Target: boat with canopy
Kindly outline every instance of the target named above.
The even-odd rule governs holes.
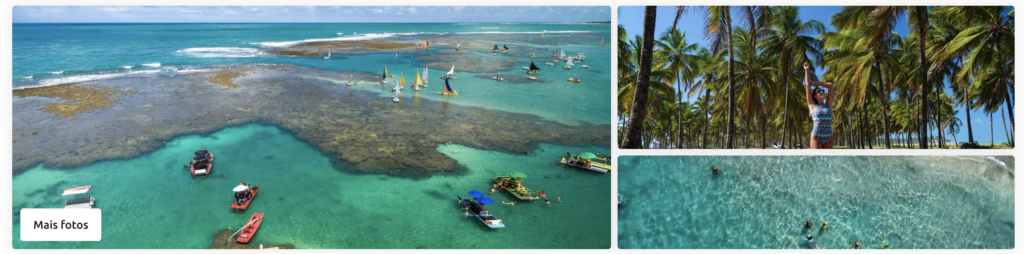
[[[583,153],[579,155],[574,155],[568,153],[559,160],[561,161],[556,161],[556,163],[566,166],[574,167],[588,170],[600,173],[608,173],[611,168],[609,158],[602,158],[593,153]]]
[[[62,194],[62,199],[63,197],[65,203],[64,208],[82,208],[89,209],[94,208],[95,198],[88,194],[91,189],[91,184],[90,186],[74,187],[65,189]]]
[[[519,172],[513,172],[506,176],[499,176],[491,179],[502,189],[508,192],[520,200],[538,200],[542,198],[535,193],[522,185],[522,179],[526,178],[526,174]]]
[[[478,191],[474,190],[468,192],[472,199],[464,199],[457,195],[458,204],[459,203],[465,213],[466,217],[472,216],[478,219],[490,228],[495,229],[500,228],[504,228],[505,226],[500,219],[495,218],[484,206],[489,205],[494,203],[494,200],[487,197]]]

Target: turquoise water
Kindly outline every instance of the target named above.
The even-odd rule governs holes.
[[[1014,187],[1014,165],[1012,157],[919,156],[915,157],[875,156],[699,156],[667,157],[620,157],[618,191],[627,201],[619,210],[619,248],[733,249],[813,249],[803,238],[811,234],[821,249],[841,249],[851,247],[858,241],[867,249],[875,249],[885,244],[894,249],[1013,249],[1015,240]],[[721,168],[720,175],[712,175],[712,165]],[[806,220],[814,221],[815,227],[803,228]],[[821,229],[822,220],[829,223],[828,229]]]
[[[13,248],[206,248],[211,244],[214,231],[242,226],[254,212],[265,212],[265,219],[254,239],[255,244],[293,243],[298,248],[609,248],[611,240],[610,176],[556,166],[551,163],[566,151],[574,153],[589,152],[608,154],[608,147],[567,147],[543,144],[535,156],[502,153],[471,148],[454,144],[437,148],[459,162],[463,172],[418,179],[347,173],[345,163],[335,163],[308,144],[275,127],[255,124],[227,128],[207,135],[182,136],[167,142],[168,146],[128,160],[104,161],[73,169],[33,168],[13,177]],[[18,211],[22,208],[61,208],[60,193],[64,188],[92,184],[97,207],[103,211],[103,234],[100,242],[20,242]],[[498,204],[487,206],[508,227],[494,231],[472,219],[465,219],[456,204],[456,195],[466,196],[468,190],[489,191],[492,177],[513,171],[526,172],[525,185],[531,189],[547,191],[549,197],[561,196],[564,200],[547,205],[542,202],[522,203],[512,206]],[[209,149],[216,157],[213,173],[208,179],[195,179],[181,167],[189,160],[192,152],[201,147]],[[242,181],[261,185],[261,190],[246,212],[235,212],[230,209],[231,189]],[[497,201],[510,201],[510,194],[487,194]]]
[[[391,73],[405,73],[410,84],[414,79],[415,71],[426,66],[424,62],[407,57],[426,53],[404,54],[396,61],[393,53],[346,55],[327,61],[317,57],[285,57],[266,54],[264,49],[316,40],[367,38],[387,38],[403,35],[428,34],[449,34],[457,37],[494,38],[494,44],[506,44],[517,54],[526,54],[517,50],[528,48],[542,48],[550,51],[535,52],[538,58],[518,57],[514,70],[502,73],[484,73],[486,79],[476,78],[475,74],[460,72],[456,65],[456,80],[451,83],[461,96],[445,99],[454,104],[477,106],[511,112],[527,113],[571,125],[609,123],[611,81],[610,24],[454,23],[423,23],[209,24],[155,24],[13,24],[13,86],[19,87],[81,82],[127,75],[157,75],[185,70],[204,70],[210,65],[256,63],[291,64],[335,71],[359,71],[381,73],[386,62]],[[488,78],[495,75],[524,77],[520,66],[528,66],[531,59],[543,69],[538,82],[524,83],[499,83]],[[570,56],[583,51],[588,59],[571,70],[563,70],[560,65],[548,66],[542,63],[551,60],[551,51],[563,50]],[[444,84],[440,78],[447,70],[430,70],[429,86],[423,99],[442,100],[436,95]],[[581,79],[581,83],[570,83],[565,80],[574,76]],[[548,31],[548,40],[538,39],[542,31]],[[510,37],[519,42],[502,42]],[[382,97],[391,97],[390,93],[382,92]],[[580,68],[584,64],[591,65],[590,69]],[[605,44],[599,44],[601,38],[606,38]],[[579,34],[574,39],[569,33]],[[502,53],[501,58],[512,58]]]

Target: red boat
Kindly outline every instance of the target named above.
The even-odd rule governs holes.
[[[258,192],[259,188],[259,185],[255,185],[252,190],[252,194],[250,198],[244,203],[240,205],[235,201],[233,200],[231,207],[233,209],[245,210],[247,208]]]
[[[190,164],[190,170],[193,176],[202,176],[211,174],[214,159],[213,154],[205,151],[205,149],[203,150],[208,156],[205,158],[200,157],[199,154],[194,158]],[[197,167],[198,164],[204,164]]]
[[[247,224],[245,225],[236,241],[240,243],[247,243],[251,240],[258,229],[262,221],[264,213],[260,213],[256,212],[251,218]]]

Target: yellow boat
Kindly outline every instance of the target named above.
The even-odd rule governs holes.
[[[456,96],[459,94],[454,90],[452,90],[448,82],[448,79],[445,79],[445,83],[444,90],[445,91],[437,93],[440,95],[451,96]]]
[[[568,166],[580,168],[596,172],[607,174],[611,169],[609,161],[603,158],[586,158],[578,156],[572,155],[567,154],[566,156],[561,158],[561,160],[556,162],[556,163]]]
[[[517,198],[521,200],[537,200],[542,199],[536,193],[521,185],[521,178],[513,178],[509,176],[499,176],[492,179],[496,184],[500,184],[504,183],[506,188],[502,188]]]

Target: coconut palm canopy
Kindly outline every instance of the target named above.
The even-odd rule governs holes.
[[[649,82],[636,82],[641,65],[644,7],[619,7],[618,117],[620,137],[627,133],[627,122],[642,122],[642,148],[767,148],[775,144],[785,147],[806,147],[812,127],[804,84],[804,61],[812,65],[808,74],[812,81],[832,82],[833,134],[836,148],[933,148],[975,142],[983,146],[1013,147],[1014,9],[1006,6],[967,7],[845,6],[806,7],[786,6],[660,6],[656,12]],[[637,90],[646,90],[644,115],[631,115]]]

